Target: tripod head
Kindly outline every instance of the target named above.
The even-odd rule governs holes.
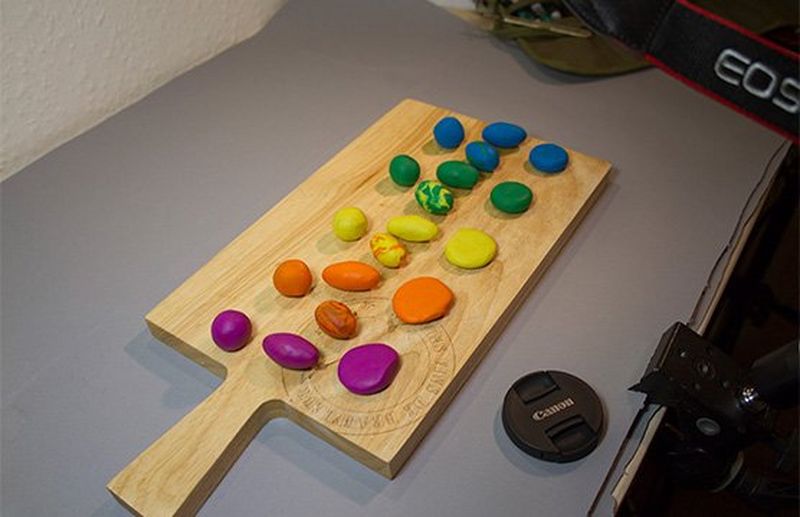
[[[725,353],[681,323],[676,323],[665,332],[641,380],[630,389],[647,394],[647,402],[667,406],[673,410],[675,422],[664,452],[669,459],[674,478],[692,487],[714,490],[731,489],[751,499],[797,499],[797,486],[788,487],[761,476],[755,476],[743,466],[741,450],[756,441],[781,443],[772,433],[775,409],[796,406],[798,402],[798,342],[792,342],[758,360],[748,369],[739,366]],[[786,456],[796,456],[796,452],[784,451]]]

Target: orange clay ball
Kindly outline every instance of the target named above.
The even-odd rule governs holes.
[[[321,303],[315,310],[315,319],[321,329],[330,336],[337,339],[348,339],[356,335],[357,327],[357,320],[356,316],[350,308],[345,304],[341,302],[333,300],[329,300]]]
[[[306,295],[310,290],[312,283],[312,275],[307,265],[301,260],[293,259],[282,262],[276,269],[273,275],[273,282],[276,289],[285,296],[292,297],[300,297]]]
[[[434,277],[418,277],[408,281],[398,288],[393,297],[392,302],[393,310],[401,321],[412,324],[421,324],[441,318],[448,313],[454,301],[454,294],[444,283]]]
[[[347,291],[365,291],[373,289],[378,286],[381,280],[381,275],[379,271],[370,265],[362,262],[354,261],[346,261],[330,265],[323,270],[322,277],[326,283],[335,288]]]

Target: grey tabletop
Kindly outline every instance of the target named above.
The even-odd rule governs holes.
[[[474,516],[580,515],[587,511],[642,400],[626,389],[638,379],[663,329],[688,317],[747,197],[780,139],[656,71],[603,80],[584,80],[556,74],[529,63],[523,54],[425,2],[291,1],[259,35],[177,79],[111,119],[46,156],[2,184],[2,515],[121,515],[126,513],[103,488],[111,477],[213,390],[219,379],[148,335],[142,316],[206,260],[397,102],[409,96],[487,120],[507,119],[522,124],[531,133],[609,160],[616,166],[607,189],[475,372],[395,480],[389,481],[284,419],[267,424],[200,511],[205,515],[407,515]],[[515,378],[538,369],[562,369],[577,374],[596,388],[609,412],[605,437],[593,455],[572,464],[549,464],[523,455],[505,436],[497,414],[504,394]]]

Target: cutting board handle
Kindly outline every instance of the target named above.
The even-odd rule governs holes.
[[[283,409],[280,401],[264,402],[263,391],[259,392],[242,377],[229,377],[213,393],[137,457],[111,480],[106,488],[133,513],[148,516],[194,515],[237,458],[265,423]]]

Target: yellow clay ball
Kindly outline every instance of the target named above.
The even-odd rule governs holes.
[[[480,230],[472,228],[462,228],[457,231],[448,241],[445,247],[445,257],[452,264],[458,267],[466,269],[474,269],[483,267],[493,260],[497,252],[497,245],[493,238],[484,232]]]
[[[333,221],[333,231],[338,238],[344,241],[354,241],[359,239],[367,233],[368,223],[366,216],[359,208],[353,207],[345,207],[336,212]]]
[[[402,215],[393,217],[387,222],[387,231],[394,236],[406,241],[415,242],[427,242],[436,237],[439,231],[438,226],[433,222],[423,217],[416,215]]]

